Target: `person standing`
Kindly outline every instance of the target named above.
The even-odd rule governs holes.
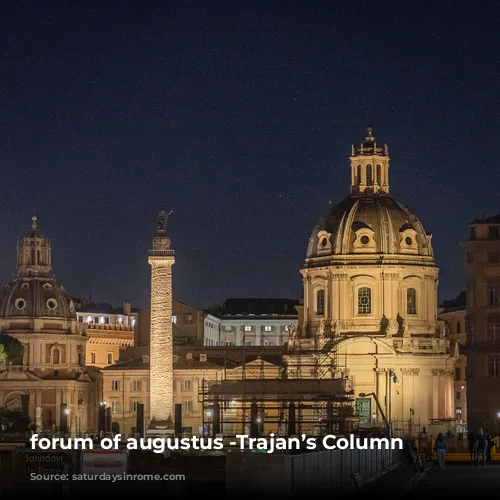
[[[470,456],[471,462],[475,463],[476,457],[476,438],[473,432],[470,432],[468,437]]]
[[[479,429],[478,434],[476,438],[476,467],[478,467],[482,457],[482,466],[484,469],[486,462],[487,448],[488,444],[487,440],[483,432],[483,429]]]
[[[444,469],[445,465],[445,455],[447,451],[447,443],[442,433],[439,433],[436,440],[434,444],[434,449],[436,452],[438,461],[438,465],[440,469]]]

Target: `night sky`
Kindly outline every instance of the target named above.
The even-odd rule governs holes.
[[[500,7],[497,2],[268,2],[71,2],[5,1],[1,6],[0,279],[6,283],[15,271],[16,238],[29,230],[32,210],[36,209],[41,231],[52,239],[55,276],[75,297],[89,297],[118,305],[129,299],[135,307],[149,306],[149,271],[147,252],[154,234],[157,209],[173,209],[168,228],[176,254],[173,296],[196,306],[209,306],[230,297],[301,297],[301,269],[311,229],[331,204],[349,194],[349,157],[352,143],[359,144],[366,134],[366,125],[373,124],[376,142],[389,144],[391,194],[415,211],[432,237],[437,264],[440,268],[440,299],[452,298],[465,288],[461,242],[468,236],[468,223],[475,218],[499,213],[499,76]]]

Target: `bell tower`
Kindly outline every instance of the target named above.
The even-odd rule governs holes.
[[[361,194],[366,193],[385,194],[389,194],[389,178],[388,174],[389,164],[388,146],[384,143],[384,147],[378,147],[374,136],[372,127],[370,125],[367,130],[368,132],[364,142],[357,148],[353,145],[350,159],[351,165],[351,194]]]
[[[39,232],[37,224],[37,217],[33,214],[31,226],[31,231],[17,241],[17,273],[18,277],[52,277],[51,252],[51,243],[49,239]]]
[[[151,284],[150,361],[150,413],[151,421],[148,427],[148,433],[159,434],[170,432],[173,426],[174,406],[173,381],[173,338],[172,315],[172,267],[175,261],[175,253],[171,246],[171,242],[166,232],[167,220],[171,212],[159,210],[156,220],[156,234],[152,242],[152,248],[148,253],[148,261],[151,266]]]

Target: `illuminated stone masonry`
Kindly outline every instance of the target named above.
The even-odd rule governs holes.
[[[172,426],[174,413],[173,378],[173,341],[172,312],[172,267],[175,261],[174,252],[170,247],[170,240],[166,235],[166,222],[168,215],[165,211],[160,211],[157,218],[157,234],[153,240],[153,248],[149,253],[149,262],[151,266],[151,314],[150,337],[150,390],[151,422],[149,427],[158,429]]]

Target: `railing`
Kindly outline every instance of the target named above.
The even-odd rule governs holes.
[[[175,251],[173,250],[149,250],[148,253],[149,256],[173,256],[175,255]]]

